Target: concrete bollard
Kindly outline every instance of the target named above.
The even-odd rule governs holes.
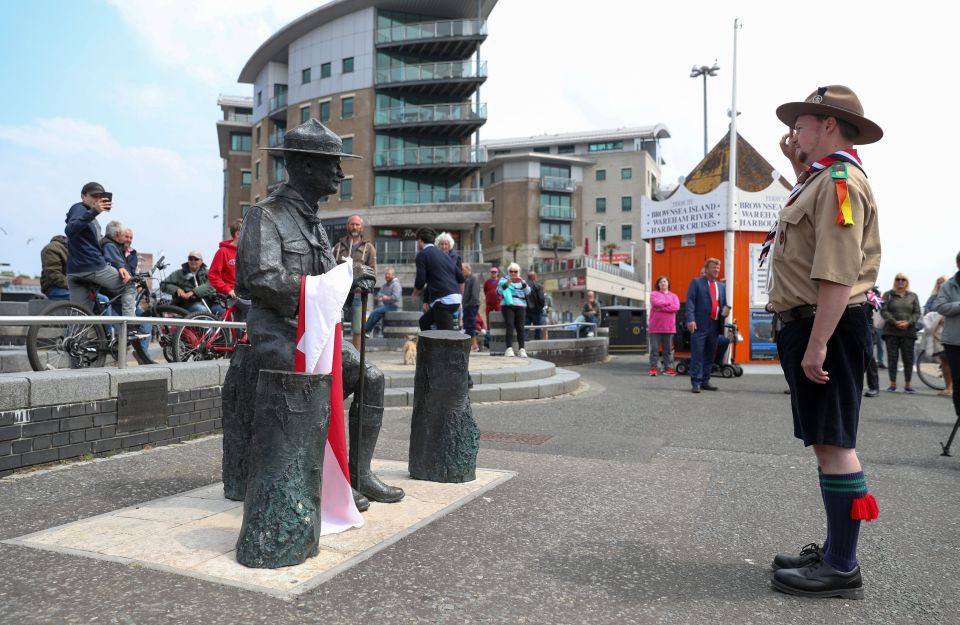
[[[460,483],[474,480],[479,442],[479,429],[473,417],[468,393],[467,378],[470,344],[469,336],[453,331],[426,331],[419,334],[409,452],[409,471],[412,478],[447,483]]]

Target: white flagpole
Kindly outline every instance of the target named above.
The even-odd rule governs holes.
[[[734,35],[732,77],[732,99],[730,113],[730,134],[729,165],[728,198],[724,253],[724,272],[726,283],[727,304],[730,308],[730,315],[724,322],[732,322],[734,318],[735,266],[735,241],[734,218],[736,214],[737,198],[737,132],[736,128],[737,116],[737,35],[740,28],[739,18],[734,20]],[[724,360],[728,362],[733,350],[731,345]],[[733,337],[730,341],[735,341],[737,337]]]

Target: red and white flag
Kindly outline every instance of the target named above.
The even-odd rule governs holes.
[[[323,275],[302,277],[295,361],[295,371],[332,375],[329,432],[325,447],[321,493],[321,536],[336,533],[364,525],[364,521],[354,502],[350,481],[345,430],[341,352],[342,331],[341,316],[342,305],[350,292],[353,280],[351,263],[342,263]]]

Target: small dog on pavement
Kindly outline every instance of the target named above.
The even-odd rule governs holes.
[[[417,347],[418,335],[408,335],[403,347],[403,365],[415,365],[417,356]]]

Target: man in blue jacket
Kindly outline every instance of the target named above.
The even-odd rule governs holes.
[[[71,302],[90,308],[89,290],[91,285],[99,286],[113,294],[121,294],[121,307],[123,316],[133,317],[135,310],[135,286],[125,268],[117,269],[108,264],[100,244],[101,238],[99,225],[96,220],[100,213],[112,210],[112,200],[100,183],[90,182],[83,186],[81,193],[81,202],[74,204],[67,213],[65,232],[68,238],[67,279]]]
[[[421,330],[429,330],[433,324],[440,330],[454,330],[453,315],[460,307],[462,300],[462,286],[465,281],[462,271],[453,257],[437,248],[434,244],[436,236],[432,229],[425,227],[418,231],[418,245],[420,249],[415,259],[416,270],[413,297],[418,298],[422,290],[426,287],[425,305],[427,309],[420,319],[419,324]]]
[[[727,304],[724,284],[719,282],[720,260],[715,258],[708,258],[705,262],[703,275],[692,280],[688,289],[685,303],[687,328],[691,333],[691,352],[690,373],[693,393],[700,393],[701,389],[714,391],[718,388],[710,384],[712,364],[716,350],[718,337],[721,332]]]

